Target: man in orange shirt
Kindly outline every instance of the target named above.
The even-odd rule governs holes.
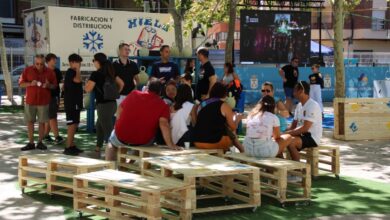
[[[47,148],[42,142],[44,135],[44,127],[45,123],[49,121],[49,116],[48,111],[51,98],[51,89],[53,89],[57,86],[56,77],[53,71],[45,66],[45,59],[44,55],[36,55],[34,59],[34,65],[27,67],[23,72],[19,80],[19,84],[21,88],[26,88],[26,101],[24,109],[25,114],[24,115],[28,128],[28,133],[29,143],[24,147],[20,149],[23,151],[31,150],[35,149],[35,145],[33,136],[34,132],[34,123],[36,122],[36,118],[38,117],[39,127],[39,136],[38,143],[36,148],[42,150],[46,150]]]

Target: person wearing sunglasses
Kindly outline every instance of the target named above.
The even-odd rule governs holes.
[[[298,80],[299,76],[299,70],[298,68],[299,60],[297,57],[293,57],[290,64],[288,65],[283,66],[279,71],[279,73],[282,78],[283,82],[283,86],[286,98],[285,104],[287,108],[290,113],[291,114],[293,107],[293,98],[294,100],[293,91],[294,87],[296,84]]]
[[[324,87],[324,81],[322,76],[319,70],[320,69],[320,65],[316,64],[311,67],[312,73],[313,74],[309,75],[310,89],[310,97],[320,105],[322,114],[323,116],[323,110],[322,95],[321,91]]]
[[[42,143],[44,136],[45,129],[45,125],[49,120],[49,104],[51,100],[51,90],[57,88],[57,82],[55,74],[53,71],[45,66],[45,59],[44,55],[40,54],[35,56],[34,61],[34,65],[25,68],[19,80],[19,86],[22,88],[26,88],[26,102],[24,108],[24,117],[27,124],[28,130],[28,136],[29,142],[26,146],[21,148],[22,151],[32,150],[36,148],[42,150],[46,150],[47,146]],[[34,138],[34,125],[38,117],[39,129],[39,134],[38,143],[35,147]]]
[[[280,131],[282,132],[286,131],[288,125],[287,124],[287,120],[285,119],[289,117],[289,112],[280,98],[274,96],[274,88],[272,83],[270,82],[264,82],[262,85],[261,91],[262,97],[264,97],[268,95],[274,98],[275,102],[275,114],[278,118],[280,123]]]
[[[321,108],[317,102],[310,98],[310,86],[307,82],[303,81],[299,81],[294,88],[294,96],[299,102],[296,108],[293,121],[289,129],[284,133],[292,136],[292,140],[288,147],[292,160],[299,161],[300,157],[299,151],[303,149],[308,148],[317,147],[322,137],[322,121]]]

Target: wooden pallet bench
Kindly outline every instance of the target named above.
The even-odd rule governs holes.
[[[103,169],[114,168],[114,164],[111,162],[100,160],[82,157],[69,156],[61,154],[38,154],[34,155],[25,155],[19,157],[19,183],[23,194],[25,188],[31,188],[45,192],[51,195],[55,194],[64,196],[73,197],[72,188],[73,190],[73,177],[74,175]],[[32,185],[28,185],[26,181],[31,181],[39,184],[42,186]],[[37,173],[41,176],[36,178]],[[38,164],[40,165],[33,165]]]
[[[153,220],[162,219],[191,219],[190,185],[179,181],[168,178],[162,178],[148,177],[109,169],[105,170],[82,174],[74,176],[74,209],[79,212],[80,217],[82,217],[83,212],[90,213],[112,219],[127,219],[135,217]],[[162,212],[161,208],[178,211],[178,215],[169,214]]]
[[[260,189],[259,172],[258,168],[251,166],[242,164],[211,155],[203,154],[194,154],[190,155],[164,156],[146,158],[142,159],[141,168],[142,175],[169,177],[182,180],[183,182],[191,185],[191,208],[192,214],[245,208],[253,208],[254,210],[261,204],[260,197]],[[207,207],[200,207],[198,202],[207,199],[217,199],[215,198],[235,199],[238,204],[229,204]],[[203,188],[207,190],[211,193],[201,195],[198,188]]]
[[[300,152],[301,160],[306,162],[306,163],[310,164],[311,168],[311,172],[312,176],[316,177],[320,175],[319,170],[329,172],[335,175],[337,179],[339,179],[340,169],[340,150],[338,146],[319,146],[312,148],[306,148]]]
[[[130,170],[141,172],[140,165],[141,159],[144,158],[154,156],[173,156],[191,154],[204,154],[219,155],[219,156],[223,155],[223,150],[219,149],[198,149],[192,148],[188,150],[172,150],[165,146],[161,146],[139,147],[127,147],[129,146],[123,147],[123,146],[118,148],[117,159],[118,165],[118,169],[124,171]]]
[[[248,156],[242,153],[230,153],[225,155],[225,158],[242,163],[251,165],[260,168],[261,190],[261,194],[277,199],[284,208],[285,203],[292,202],[299,202],[304,201],[309,202],[311,197],[311,185],[310,166],[305,163],[288,160],[277,158],[268,158],[260,159]],[[288,182],[288,176],[296,176],[302,179],[298,182]]]

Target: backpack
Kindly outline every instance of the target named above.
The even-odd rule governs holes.
[[[115,100],[119,98],[120,97],[118,85],[116,83],[115,79],[114,79],[110,77],[106,77],[103,86],[103,96],[104,100]]]
[[[237,102],[240,98],[241,94],[243,90],[243,87],[240,81],[241,80],[236,79],[232,81],[228,84],[227,88],[228,90],[228,95],[230,91],[231,92],[233,97],[234,97]]]

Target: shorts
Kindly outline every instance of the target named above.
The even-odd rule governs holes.
[[[59,98],[57,97],[52,97],[52,98],[49,104],[49,119],[57,119],[57,115],[59,108],[59,101],[58,103]]]
[[[316,147],[318,146],[314,139],[312,137],[310,132],[305,133],[301,134],[301,136],[298,136],[301,138],[302,142],[302,146],[300,150],[302,150],[306,148],[311,148]]]
[[[279,150],[279,146],[275,141],[271,140],[255,139],[247,137],[246,137],[243,144],[245,152],[246,155],[259,158],[271,158],[276,157]]]
[[[286,99],[289,98],[294,99],[294,97],[293,93],[294,89],[289,87],[284,87],[284,91],[285,93]]]
[[[36,122],[36,118],[38,117],[38,122],[41,123],[45,123],[49,121],[49,105],[30,105],[26,104],[24,108],[24,118],[26,123],[29,122]]]
[[[123,95],[120,95],[120,96],[116,101],[118,108],[120,105],[124,100],[127,96]]]
[[[69,108],[65,108],[66,120],[66,124],[68,125],[79,124],[80,122],[80,114],[81,110],[75,106],[73,108],[67,107]]]
[[[115,131],[114,129],[111,133],[111,134],[108,140],[112,145],[116,147],[123,146],[151,146],[153,144],[154,140],[154,138],[148,143],[147,143],[143,145],[139,145],[127,143],[122,143],[124,142],[120,141],[116,135]]]

